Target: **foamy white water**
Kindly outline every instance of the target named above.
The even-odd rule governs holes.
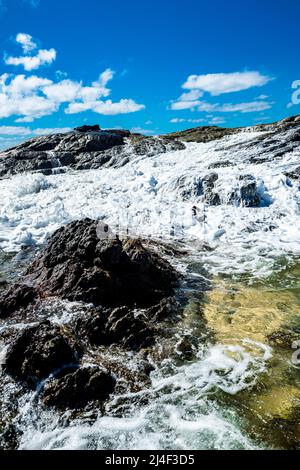
[[[299,160],[299,150],[285,154],[280,160],[270,157],[266,162],[249,164],[252,148],[231,147],[250,142],[263,133],[249,131],[204,144],[188,143],[186,149],[150,157],[138,157],[123,167],[73,172],[48,176],[37,174],[22,174],[0,181],[0,247],[7,251],[17,249],[23,244],[43,243],[48,235],[64,223],[85,217],[105,219],[114,229],[128,230],[130,234],[169,239],[183,239],[187,242],[207,240],[215,250],[202,254],[202,260],[211,272],[253,272],[267,275],[274,267],[274,260],[281,256],[290,256],[300,253],[300,215],[299,211],[300,195],[298,185],[292,185],[282,172],[296,165]],[[213,171],[218,172],[217,190],[221,197],[222,205],[214,207],[206,207],[206,225],[196,222],[192,216],[192,205],[197,204],[201,214],[203,209],[202,196],[183,200],[181,191],[193,187],[196,180]],[[255,176],[263,207],[255,208],[236,207],[228,204],[230,194],[239,188],[238,176],[248,174]],[[234,165],[221,167],[214,170],[208,169],[215,164],[220,165],[229,160]]]
[[[197,361],[190,364],[177,367],[172,361],[166,360],[159,369],[152,373],[152,387],[136,394],[115,396],[111,406],[115,414],[100,416],[91,424],[87,423],[88,415],[82,421],[75,419],[66,426],[58,415],[36,406],[35,395],[23,397],[20,401],[20,415],[18,419],[20,430],[24,431],[20,449],[177,449],[250,449],[259,448],[258,444],[251,441],[239,427],[239,420],[233,411],[222,409],[213,398],[219,390],[234,395],[255,383],[258,376],[266,371],[267,363],[271,356],[271,350],[267,346],[249,341],[237,346],[226,346],[218,345],[199,351]],[[127,410],[122,417],[117,417],[125,402]],[[146,401],[147,405],[140,405]]]

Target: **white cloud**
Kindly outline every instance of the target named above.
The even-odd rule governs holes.
[[[56,58],[56,50],[52,48],[48,50],[46,49],[39,49],[35,55],[30,54],[37,49],[37,44],[33,41],[32,36],[26,33],[18,33],[15,39],[18,44],[22,47],[24,55],[17,57],[10,56],[6,56],[4,60],[7,65],[23,66],[26,71],[34,70],[44,65],[50,65]]]
[[[3,85],[3,91],[9,94],[14,97],[29,95],[33,92],[37,90],[42,90],[46,86],[52,84],[52,81],[44,78],[38,77],[34,75],[27,77],[26,78],[24,74],[15,76],[14,75],[8,86],[6,84],[7,80],[13,75],[4,75],[2,76],[4,80]],[[0,92],[1,90],[1,82],[0,84]]]
[[[191,90],[190,92],[184,93],[175,101],[171,102],[170,109],[173,110],[177,110],[192,109],[194,108],[201,103],[198,99],[203,96],[203,92],[198,90]]]
[[[85,102],[78,102],[69,104],[69,105],[65,111],[68,114],[74,114],[89,110],[99,114],[106,115],[126,114],[138,111],[144,109],[146,105],[139,104],[131,99],[121,99],[120,101],[115,103],[110,100],[103,101]]]
[[[24,127],[18,126],[20,127],[14,126],[0,126],[0,135],[9,136],[13,135],[16,136],[30,135],[31,133],[30,129],[26,127]]]
[[[113,79],[114,73],[111,69],[107,68],[104,72],[100,74],[98,82],[94,82],[93,85],[95,86],[99,85],[101,88],[105,88],[108,82]]]
[[[48,85],[43,88],[43,92],[49,100],[58,103],[69,102],[75,100],[79,93],[81,89],[81,84],[77,82],[70,80],[64,80],[58,83],[52,83]]]
[[[231,103],[218,104],[213,104],[203,101],[198,107],[198,111],[209,112],[239,112],[243,113],[264,111],[271,108],[273,103],[265,101],[256,101],[240,103],[233,104]]]
[[[269,98],[269,96],[264,94],[263,94],[259,95],[259,96],[254,99],[256,100],[265,100]]]
[[[65,72],[60,70],[56,70],[55,73],[57,79],[63,79],[67,77],[69,75]]]
[[[268,102],[262,101],[252,101],[254,102],[249,102],[234,104],[224,104],[218,107],[216,111],[227,112],[242,112],[240,113],[256,112],[263,111],[271,108],[272,104]]]
[[[34,121],[34,117],[27,116],[25,117],[16,119],[15,122],[18,123],[27,123],[32,122]]]
[[[0,75],[0,118],[6,118],[14,115],[18,116],[16,123],[32,122],[34,119],[51,114],[59,109],[64,102],[68,105],[64,112],[68,114],[73,114],[89,110],[106,115],[124,114],[138,111],[145,108],[145,106],[137,103],[131,99],[122,99],[116,102],[100,99],[108,96],[111,92],[105,85],[113,78],[113,73],[109,68],[100,75],[99,80],[93,82],[92,86],[85,86],[80,82],[73,81],[68,79],[55,82],[51,80],[32,75],[28,77],[22,74],[16,76],[8,74]]]
[[[203,92],[199,90],[192,90],[188,92],[182,94],[178,100],[179,101],[192,101],[197,100],[201,97],[203,96]]]
[[[200,105],[201,103],[201,101],[177,101],[172,103],[171,102],[170,109],[173,110],[181,110],[192,109]]]
[[[262,86],[269,82],[273,78],[268,76],[264,75],[257,71],[250,71],[248,72],[220,73],[201,75],[190,75],[187,80],[182,86],[183,89],[198,90],[210,93],[212,95],[219,95],[225,93],[236,92],[249,89],[253,87]]]
[[[210,125],[215,125],[224,124],[226,122],[224,118],[220,117],[213,117],[209,122]]]
[[[197,119],[192,119],[178,118],[174,118],[170,120],[170,123],[181,123],[185,122],[190,123],[200,123],[205,121],[205,120],[201,118]]]
[[[142,104],[136,103],[133,99],[123,98],[116,102],[106,98],[111,94],[111,90],[106,86],[114,78],[114,71],[108,68],[100,74],[98,79],[90,85],[86,86],[81,82],[65,78],[64,72],[56,71],[56,81],[34,75],[27,77],[23,74],[13,75],[7,73],[0,75],[0,119],[15,115],[18,123],[32,122],[34,119],[51,114],[59,110],[62,104],[66,104],[65,113],[74,114],[89,110],[99,114],[107,115],[124,114],[139,111],[146,107]],[[40,49],[33,53],[37,46],[30,34],[20,33],[16,37],[16,42],[22,46],[25,55],[18,57],[5,57],[5,63],[9,65],[22,65],[27,72],[46,64],[50,64],[56,59],[56,50],[52,48],[48,50]]]
[[[37,48],[37,45],[33,40],[32,36],[28,34],[24,33],[18,33],[16,37],[16,42],[20,44],[21,44],[24,53],[26,54]]]
[[[130,130],[132,133],[136,133],[146,135],[155,135],[157,132],[153,130],[148,129],[144,129],[140,127],[136,126],[138,127],[134,127]]]
[[[52,48],[48,50],[39,50],[36,56],[7,57],[5,59],[5,63],[8,65],[23,66],[26,71],[34,70],[44,65],[50,65],[56,58],[56,50]]]

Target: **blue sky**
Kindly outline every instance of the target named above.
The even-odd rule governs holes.
[[[201,125],[241,126],[272,121],[300,112],[300,104],[291,105],[292,83],[300,79],[299,50],[299,30],[300,2],[296,0],[189,0],[115,1],[88,0],[0,0],[0,147],[55,129],[66,129],[86,123],[99,123],[101,127],[122,127],[148,133],[163,133]]]

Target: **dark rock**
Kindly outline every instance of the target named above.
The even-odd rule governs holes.
[[[98,124],[96,125],[85,125],[74,128],[75,131],[80,132],[84,132],[82,133],[89,132],[99,132],[101,130],[99,125]]]
[[[51,325],[49,321],[45,321],[36,326],[27,328],[19,333],[15,339],[10,345],[7,352],[4,368],[8,373],[16,378],[27,382],[29,386],[34,387],[37,382],[47,377],[56,370],[66,365],[77,363],[80,350],[70,339],[66,337],[58,326]]]
[[[65,409],[66,407],[75,408],[79,408],[84,406],[91,401],[105,401],[114,390],[116,381],[114,377],[108,372],[96,366],[92,366],[90,367],[81,367],[67,374],[60,378],[55,379],[46,384],[44,389],[43,398],[45,405]]]
[[[13,286],[9,287],[7,291],[6,291],[0,295],[0,318],[6,318],[14,312],[23,308],[25,308],[36,299],[38,298],[38,294],[35,288],[25,284],[14,284]]]
[[[37,137],[19,145],[0,154],[0,176],[9,175],[29,171],[39,171],[48,174],[52,168],[58,168],[62,166],[74,166],[82,154],[93,152],[103,152],[116,146],[124,146],[124,136],[120,133],[103,131],[99,131],[75,131],[62,134],[57,134]]]
[[[162,299],[162,300],[157,304],[147,309],[145,313],[147,319],[153,323],[160,322],[166,319],[173,319],[177,318],[180,311],[180,306],[177,300],[172,297]]]
[[[242,128],[223,128],[216,126],[203,126],[201,127],[197,127],[173,133],[167,135],[168,138],[172,139],[181,140],[187,142],[196,142],[203,143],[223,138],[225,136],[234,134],[239,132]]]
[[[97,235],[97,221],[85,219],[80,221],[73,222],[55,232],[40,256],[34,261],[29,270],[27,279],[34,285],[42,290],[44,295],[55,295],[72,300],[81,300],[107,306],[145,306],[152,305],[173,293],[173,287],[179,276],[168,262],[152,251],[145,248],[139,240],[128,239],[122,242],[117,239],[99,239]]]
[[[194,357],[196,352],[197,352],[197,349],[195,345],[195,341],[192,337],[184,336],[183,336],[179,341],[176,346],[177,353],[184,359],[190,360]]]
[[[54,168],[55,173],[64,171],[62,167],[71,167],[75,169],[94,169],[102,166],[119,167],[123,166],[138,155],[147,155],[151,156],[171,150],[179,150],[185,148],[185,144],[166,138],[148,137],[131,135],[130,131],[118,129],[100,130],[99,126],[81,126],[70,132],[63,134],[56,134],[34,138],[13,148],[0,153],[0,176],[10,175],[22,172],[29,172],[38,171],[48,175],[52,173]],[[125,138],[129,139],[131,144],[130,153],[125,145]]]
[[[117,344],[129,350],[138,350],[148,347],[154,343],[155,337],[159,330],[157,326],[164,319],[178,319],[179,305],[173,298],[166,298],[156,305],[145,310],[138,312],[131,310],[126,306],[113,309],[102,308],[98,308],[86,313],[76,320],[75,325],[75,329],[80,335],[83,341],[87,340],[93,345],[104,345]]]
[[[216,206],[221,204],[220,198],[218,194],[215,190],[215,183],[218,179],[218,174],[213,172],[207,175],[202,179],[202,183],[204,195],[204,199],[207,204],[211,206]]]
[[[271,333],[267,336],[268,341],[274,346],[284,349],[291,350],[293,343],[296,343],[299,339],[299,335],[300,331],[294,331],[290,329],[287,325],[282,325],[285,327],[278,330],[276,330]]]
[[[224,161],[214,162],[208,166],[208,169],[216,169],[226,167],[232,166],[235,163],[228,161],[230,160],[226,160]]]
[[[154,340],[154,331],[145,320],[142,314],[136,315],[133,311],[129,311],[126,307],[114,309],[108,318],[105,329],[111,342],[120,344],[127,349],[138,350],[150,346]]]
[[[298,181],[299,179],[300,181],[300,166],[297,167],[292,170],[288,172],[285,172],[285,174],[288,178],[293,179]]]
[[[106,129],[105,131],[109,133],[119,135],[123,137],[128,137],[132,134],[131,133],[129,130],[119,129]]]
[[[231,195],[229,201],[232,204],[236,204],[241,205],[245,207],[259,207],[261,203],[261,199],[258,193],[256,179],[251,175],[240,175],[239,179],[241,182],[239,189],[235,190]]]

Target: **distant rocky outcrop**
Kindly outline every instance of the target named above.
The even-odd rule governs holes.
[[[168,138],[182,141],[187,142],[193,142],[204,143],[215,140],[223,138],[224,136],[231,135],[240,131],[242,128],[224,128],[216,126],[200,126],[202,127],[197,127],[189,129],[182,131],[174,132],[166,135]]]
[[[232,128],[225,128],[217,126],[200,126],[167,134],[166,136],[170,139],[174,139],[186,142],[193,142],[204,143],[223,138],[223,137],[238,133],[246,129],[242,127]],[[252,131],[280,132],[300,125],[300,115],[292,116],[273,123],[267,124],[259,124],[251,127]]]
[[[40,172],[47,175],[54,173],[64,172],[67,167],[77,170],[97,169],[103,167],[120,167],[125,165],[133,159],[141,155],[152,156],[169,151],[183,150],[185,146],[184,142],[192,142],[205,143],[247,130],[265,132],[252,142],[245,143],[245,147],[252,148],[251,163],[261,163],[270,151],[276,150],[275,155],[279,156],[297,146],[299,141],[300,116],[293,116],[271,124],[261,124],[248,128],[224,128],[216,126],[203,126],[159,136],[145,136],[121,129],[100,129],[100,125],[85,125],[77,127],[72,132],[35,137],[17,146],[0,153],[0,178],[23,172]],[[212,169],[223,165],[216,163]],[[227,166],[235,162],[227,161]],[[257,153],[254,151],[257,146]]]
[[[0,177],[2,177],[24,172],[40,172],[47,175],[49,174],[63,172],[66,167],[80,170],[85,169],[94,169],[104,166],[123,166],[136,156],[146,154],[150,156],[170,150],[178,150],[186,148],[183,143],[166,138],[145,137],[141,135],[131,134],[129,130],[113,129],[101,130],[99,125],[87,126],[76,127],[72,132],[36,137],[0,153]]]

